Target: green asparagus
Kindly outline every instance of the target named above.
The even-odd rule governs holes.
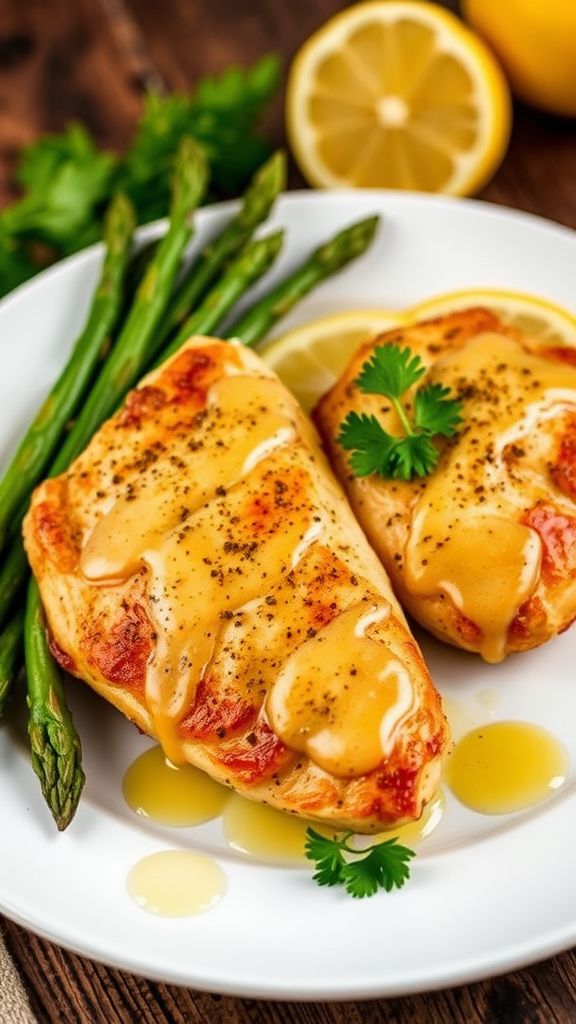
[[[151,239],[141,245],[132,255],[128,263],[125,279],[122,322],[128,313],[135,298],[138,289],[153,257],[158,248],[162,235]]]
[[[81,763],[81,746],[64,695],[62,673],[51,656],[47,643],[47,630],[37,584],[32,579],[28,591],[24,636],[27,683],[27,699],[29,711],[28,730],[30,739],[32,766],[40,781],[42,791],[59,830],[64,830],[73,818],[85,781]]]
[[[18,611],[0,635],[0,717],[2,717],[11,692],[14,680],[21,664],[24,620],[23,611]]]
[[[83,449],[103,421],[112,411],[142,371],[154,331],[165,309],[184,248],[190,236],[189,215],[201,198],[206,184],[206,163],[201,151],[191,140],[184,140],[177,158],[169,227],[143,279],[127,321],[76,421],[50,470],[52,476],[62,472]],[[65,829],[72,819],[84,784],[79,739],[65,701],[61,672],[51,656],[37,583],[32,578],[28,588],[25,627],[25,653],[29,708],[29,730],[33,767],[40,780],[42,791],[59,829]]]
[[[126,322],[64,445],[50,470],[51,476],[61,473],[84,448],[104,420],[112,413],[126,393],[137,381],[148,361],[154,333],[165,310],[184,249],[191,235],[190,215],[202,197],[207,183],[207,165],[202,152],[191,139],[185,139],[180,148],[176,164],[173,194],[168,231],[162,240],[145,274]]]
[[[373,239],[379,222],[379,217],[374,216],[349,227],[315,250],[304,263],[232,325],[226,336],[236,338],[251,347],[264,338],[276,322],[290,311],[298,301],[324,280],[364,253]]]
[[[159,350],[173,332],[179,329],[196,306],[204,297],[208,289],[226,264],[247,242],[259,224],[266,220],[277,197],[284,187],[286,178],[286,160],[283,152],[278,151],[260,168],[249,185],[244,195],[241,208],[224,229],[221,234],[209,243],[187,273],[178,288],[157,333],[157,346]]]
[[[112,201],[105,219],[104,234],[106,250],[102,272],[84,329],[75,344],[70,359],[22,440],[0,484],[0,550],[4,547],[14,515],[41,477],[69,421],[88,385],[116,320],[121,306],[123,284],[129,251],[135,226],[135,214],[131,203],[123,195],[117,195]]]
[[[24,587],[29,573],[28,564],[21,537],[19,533],[14,537],[3,559],[0,574],[0,629],[4,627],[9,617],[16,606],[16,600]],[[19,514],[21,519],[24,513],[22,510]]]
[[[176,337],[163,351],[160,357],[162,361],[174,353],[190,337],[197,334],[209,334],[215,330],[243,293],[268,270],[276,258],[281,248],[284,236],[284,231],[279,231],[265,237],[248,243],[231,265],[228,270],[207,295],[200,307],[185,321]]]

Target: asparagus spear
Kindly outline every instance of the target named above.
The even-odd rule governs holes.
[[[208,244],[181,282],[157,333],[157,345],[159,349],[172,332],[180,328],[191,311],[204,296],[226,262],[235,255],[250,238],[258,225],[266,220],[277,197],[284,187],[286,178],[286,160],[283,151],[277,151],[255,174],[244,195],[241,208],[216,239]]]
[[[56,475],[65,469],[88,442],[95,431],[138,377],[145,362],[151,338],[166,305],[183,250],[190,236],[189,215],[200,199],[206,183],[206,162],[201,152],[191,140],[185,139],[180,148],[176,164],[169,227],[145,275],[126,323],[63,447],[51,467],[50,475]],[[66,705],[61,673],[49,650],[43,612],[36,582],[32,578],[28,588],[25,625],[25,655],[28,686],[29,728],[33,767],[40,780],[42,791],[59,829],[65,829],[74,815],[84,783],[79,738]]]
[[[161,236],[152,239],[144,243],[134,252],[129,261],[126,272],[124,289],[123,312],[127,314],[134,300],[139,286],[154,255],[157,250],[161,240]]]
[[[265,237],[248,243],[231,265],[228,270],[207,295],[200,307],[186,320],[175,338],[161,354],[161,361],[173,354],[190,337],[196,334],[208,334],[214,331],[243,293],[270,268],[281,248],[284,236],[284,231],[278,231]]]
[[[230,328],[226,337],[239,339],[250,347],[264,338],[278,319],[284,316],[312,289],[327,278],[364,253],[374,237],[379,221],[379,216],[374,216],[345,229],[311,253],[307,260],[270,293],[258,302]]]
[[[0,572],[0,629],[4,626],[16,604],[16,600],[26,582],[29,570],[26,556],[20,534],[17,534],[11,544],[3,560]],[[24,511],[22,508],[19,513],[20,521],[23,517]],[[0,636],[0,650],[2,645],[1,634]]]
[[[124,195],[116,195],[111,203],[105,217],[104,232],[106,252],[100,280],[94,295],[86,324],[75,344],[70,359],[22,440],[0,484],[0,549],[4,546],[15,512],[41,477],[70,418],[84,393],[117,318],[122,299],[122,290],[129,250],[136,221],[132,205]]]
[[[135,384],[148,362],[154,333],[165,310],[184,249],[191,235],[189,217],[203,195],[207,181],[207,166],[205,157],[193,140],[184,138],[177,156],[168,231],[162,240],[145,274],[126,322],[64,445],[50,470],[51,477],[62,472],[83,449],[104,420],[112,413],[127,391]]]
[[[32,578],[28,591],[24,632],[29,716],[28,729],[31,747],[32,766],[40,781],[42,791],[59,830],[64,830],[73,818],[85,781],[81,763],[81,746],[65,701],[62,674],[52,657],[47,644],[45,619],[37,586]]]
[[[21,664],[24,618],[22,611],[18,611],[0,635],[0,717],[2,716],[11,692],[14,679]]]

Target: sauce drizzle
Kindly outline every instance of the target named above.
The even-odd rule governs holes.
[[[447,763],[446,781],[458,799],[469,808],[484,814],[504,814],[528,808],[547,798],[565,783],[569,767],[567,750],[548,730],[540,726],[520,721],[500,721],[486,724],[467,733],[457,744]]]
[[[213,907],[220,899],[225,889],[225,876],[218,864],[211,858],[195,852],[178,850],[169,850],[155,853],[144,858],[136,863],[128,874],[127,885],[129,893],[139,906],[151,913],[168,917],[183,917],[196,915]]]

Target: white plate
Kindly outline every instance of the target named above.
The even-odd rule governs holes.
[[[267,998],[333,999],[400,994],[456,984],[511,969],[567,948],[576,941],[576,890],[572,857],[576,832],[576,794],[573,774],[559,795],[532,812],[488,818],[465,810],[450,799],[442,825],[421,845],[410,883],[401,891],[361,901],[313,885],[309,871],[247,861],[224,846],[219,821],[186,831],[162,829],[133,816],[122,800],[121,785],[124,768],[149,743],[112,710],[79,685],[73,703],[84,745],[87,786],[77,817],[65,835],[56,834],[45,808],[24,749],[11,728],[0,731],[0,909],[14,920],[77,952],[158,979],[224,993]],[[287,248],[273,276],[277,279],[311,247],[340,227],[378,211],[385,220],[377,242],[368,255],[302,303],[282,328],[329,312],[358,306],[402,307],[438,292],[472,286],[493,286],[532,291],[573,308],[576,261],[576,234],[543,221],[474,202],[378,192],[295,194],[282,198],[273,221],[288,228]],[[0,306],[0,455],[6,456],[63,362],[82,320],[97,273],[101,253],[95,247],[71,259],[19,290]],[[477,659],[423,638],[424,652],[441,691],[460,700],[471,719],[516,718],[542,723],[563,741],[576,765],[576,688],[573,677],[575,630],[534,652],[513,657],[500,666],[486,666]],[[133,864],[148,853],[174,847],[200,848],[216,854],[229,880],[222,903],[202,916],[185,919],[161,919],[138,909],[126,892],[126,875]],[[230,206],[204,211],[199,216],[197,245],[218,227]]]

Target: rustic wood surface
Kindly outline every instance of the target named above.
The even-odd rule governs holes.
[[[273,49],[288,61],[302,40],[328,17],[348,4],[330,0],[129,0],[0,0],[0,203],[11,196],[10,175],[19,146],[44,131],[60,129],[71,118],[83,120],[102,144],[121,149],[131,130],[146,87],[186,88],[205,72],[219,71],[231,62],[246,63]],[[280,1004],[223,998],[150,982],[85,960],[31,934],[7,920],[0,921],[5,940],[21,972],[41,1024],[114,1024],[137,1021],[146,1024],[281,1024],[444,1024],[572,1024],[576,1019],[576,961],[573,951],[504,977],[448,991],[383,1001],[343,1004]],[[482,198],[536,213],[576,228],[576,125],[518,108],[509,154]],[[283,141],[281,97],[269,114],[269,135],[277,142]],[[291,185],[303,185],[296,168],[291,168]]]

